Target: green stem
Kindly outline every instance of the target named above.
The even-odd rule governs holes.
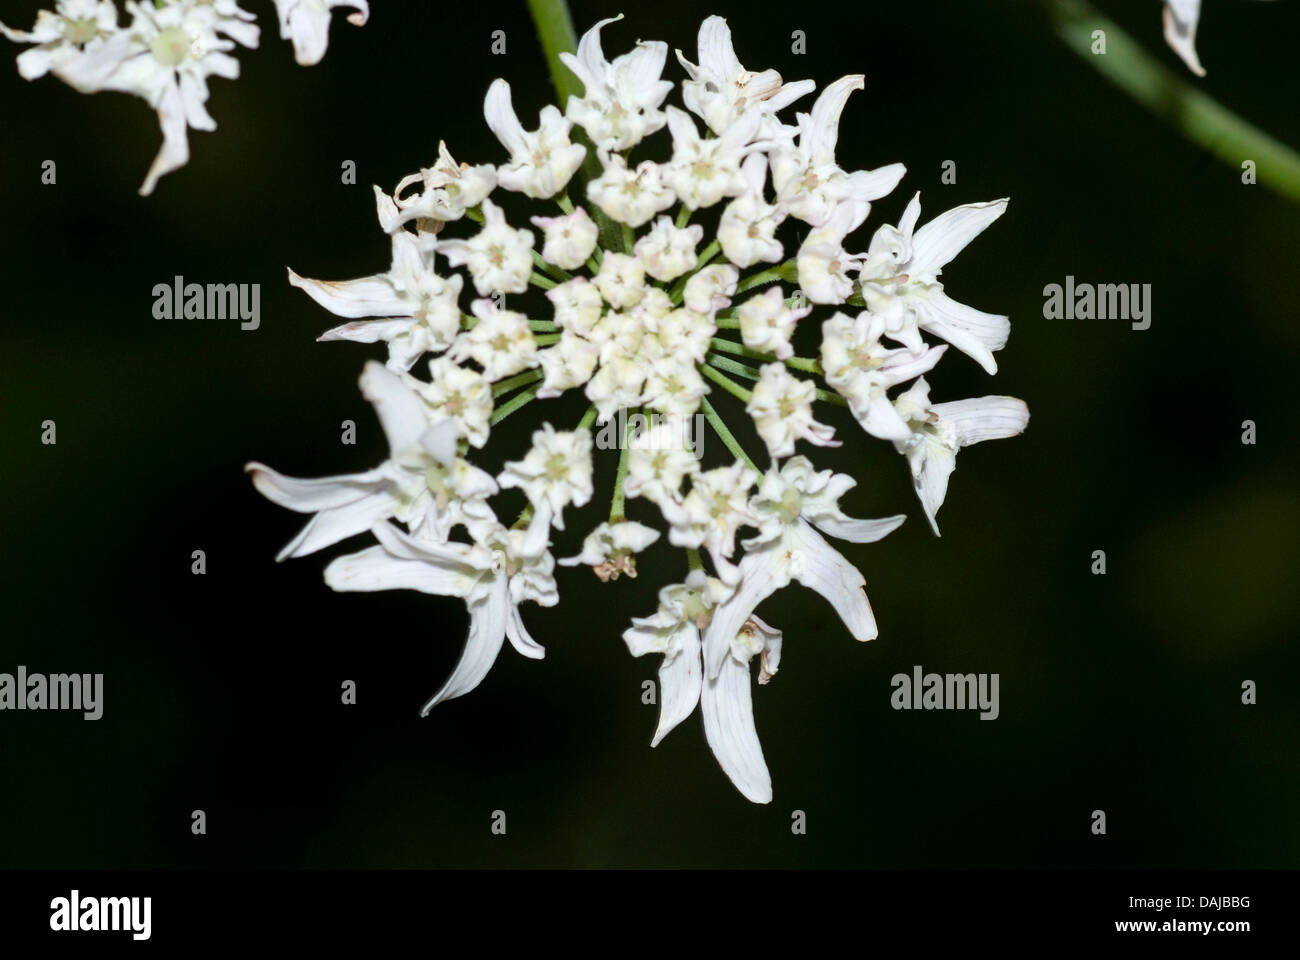
[[[715,238],[701,253],[694,268],[676,281],[670,292],[670,299],[675,304],[680,303],[684,292],[685,287],[690,278],[706,266],[718,253],[720,249],[720,244]]]
[[[498,382],[494,384],[492,390],[494,398],[509,392],[520,386],[535,382],[544,378],[544,372],[538,369],[526,371]]]
[[[562,283],[572,278],[572,275],[558,266],[545,261],[539,252],[535,250],[530,250],[535,265],[558,282]]]
[[[534,332],[548,333],[557,332],[561,329],[555,322],[543,320],[529,320],[529,329]]]
[[[819,375],[823,373],[819,363],[815,358],[790,357],[780,361],[773,355],[755,351],[729,340],[714,337],[710,341],[710,346],[715,350],[736,355],[766,363],[781,362],[792,369]]]
[[[1295,202],[1300,202],[1300,153],[1233,113],[1182,76],[1156,60],[1128,34],[1084,0],[1044,0],[1054,20],[1056,32],[1066,45],[1107,79],[1159,117],[1179,129],[1183,135],[1240,173],[1243,161],[1254,160],[1259,180]],[[1092,31],[1105,30],[1107,51],[1103,56],[1092,54]]]
[[[560,208],[567,216],[574,212],[574,206],[566,190],[555,198]]]
[[[534,336],[536,346],[543,347],[553,345],[561,339],[562,334],[558,333],[546,333]]]
[[[752,392],[739,385],[725,376],[711,365],[700,365],[699,369],[703,375],[712,380],[728,392],[747,404],[752,398]]]
[[[688,564],[689,571],[703,570],[703,565],[701,555],[698,549],[694,548],[687,548],[686,552]]]
[[[528,0],[529,11],[536,27],[551,78],[555,86],[561,112],[565,109],[569,97],[582,97],[582,86],[580,81],[560,60],[560,53],[577,51],[577,39],[572,20],[565,0]]]
[[[597,405],[591,404],[578,423],[575,429],[580,430],[589,429],[594,422],[598,414]]]
[[[753,288],[771,283],[781,279],[782,271],[796,262],[791,260],[779,265],[742,279],[737,285],[736,294],[742,293]]]
[[[688,223],[692,214],[691,208],[684,204],[682,204],[677,215],[674,226],[678,229],[683,229]]]
[[[556,281],[542,275],[534,271],[530,275],[529,282],[543,290],[549,290],[559,285]]]
[[[535,399],[540,383],[527,389],[517,394],[504,404],[493,411],[490,420],[490,425],[495,425],[517,410]]]
[[[716,411],[706,398],[701,398],[701,407],[707,420],[729,451],[757,474],[762,474],[754,462],[745,452]]]
[[[633,254],[634,242],[634,232],[632,228],[626,224],[620,224],[624,252],[629,255]]]
[[[629,411],[624,427],[623,435],[620,446],[620,452],[610,509],[609,520],[611,524],[623,521],[625,504],[624,484],[628,470],[629,460],[629,439],[633,417]]]

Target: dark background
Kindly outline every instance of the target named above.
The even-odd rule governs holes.
[[[106,713],[98,723],[53,712],[0,714],[0,867],[281,866],[998,866],[1293,867],[1300,863],[1297,660],[1297,321],[1293,304],[1300,209],[1223,166],[1121,95],[1056,40],[1036,6],[1013,2],[724,4],[743,63],[826,84],[846,72],[868,75],[843,117],[839,154],[847,166],[909,165],[903,186],[877,205],[861,240],[923,190],[924,219],[960,203],[1011,196],[1010,211],[944,273],[955,299],[1012,317],[1013,333],[994,380],[956,352],[931,378],[935,400],[1002,392],[1026,398],[1033,416],[1026,435],[962,452],[936,539],[913,498],[903,460],[879,440],[818,460],[851,468],[863,483],[843,504],[855,516],[908,512],[909,523],[879,546],[844,548],[865,573],[882,636],[858,646],[819,597],[795,586],[761,608],[787,635],[780,677],[757,692],[757,723],[776,789],[770,807],[746,803],[717,768],[695,716],[650,751],[657,709],[639,702],[659,658],[632,659],[619,636],[630,616],[653,612],[657,587],[681,577],[680,558],[661,543],[643,558],[641,579],[600,586],[585,569],[560,571],[561,606],[524,612],[548,658],[528,662],[507,648],[481,688],[421,721],[416,712],[456,660],[467,620],[461,601],[409,594],[335,595],[320,580],[332,551],[277,566],[272,557],[304,520],[261,499],[240,470],[252,458],[302,477],[362,470],[383,458],[384,438],[355,385],[364,359],[383,349],[313,342],[335,320],[286,283],[284,268],[335,280],[388,268],[370,191],[433,161],[441,137],[460,161],[503,160],[479,109],[491,78],[507,76],[527,127],[549,95],[544,62],[523,5],[379,3],[369,26],[355,30],[336,15],[325,61],[300,69],[276,33],[271,3],[248,0],[264,27],[261,49],[241,52],[242,78],[211,81],[216,134],[191,132],[192,160],[144,200],[134,194],[160,142],[155,118],[142,102],[112,93],[86,98],[50,78],[30,84],[0,69],[0,207],[3,554],[0,670],[104,672]],[[1286,142],[1300,146],[1294,55],[1300,5],[1207,1],[1199,36],[1208,92]],[[1001,674],[1001,713],[891,711],[889,677],[913,667]],[[151,288],[179,273],[189,281],[262,284],[262,328],[242,333],[237,321],[153,320]],[[1042,320],[1042,288],[1070,274],[1082,281],[1153,284],[1154,318],[1144,333],[1119,320]],[[610,54],[650,37],[693,54],[701,8],[675,0],[649,5],[605,32]],[[1101,3],[1163,62],[1182,70],[1161,42],[1158,3]],[[520,456],[538,416],[530,407],[494,435],[494,456]],[[603,512],[605,463],[596,499],[555,546],[562,557]],[[4,22],[26,28],[37,4],[4,2]],[[578,31],[618,8],[576,2]],[[339,445],[341,420],[358,422],[358,446]],[[1108,836],[1090,835],[1090,812],[1107,811]],[[208,835],[190,835],[191,810],[207,811]],[[42,420],[57,420],[58,445],[40,445]],[[207,551],[208,575],[190,575],[192,550]],[[359,685],[357,706],[339,704],[342,680]],[[1240,444],[1242,420],[1258,422],[1258,445]],[[1244,679],[1258,682],[1259,705],[1240,704]],[[808,55],[790,55],[792,30],[807,32]],[[1108,575],[1089,574],[1095,549],[1108,552]],[[57,186],[39,183],[43,160],[57,161]],[[495,809],[509,815],[506,837],[488,832]],[[340,163],[355,160],[359,184],[340,184]],[[507,31],[507,55],[489,55],[495,29]],[[807,812],[808,835],[791,836],[794,809]],[[584,404],[570,397],[557,417],[571,423]],[[938,182],[947,159],[957,161],[957,185]]]

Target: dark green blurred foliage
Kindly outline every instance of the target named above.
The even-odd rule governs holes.
[[[1300,212],[1179,140],[1057,43],[1032,5],[1013,3],[724,4],[743,63],[824,84],[849,71],[868,75],[844,114],[839,153],[854,168],[903,160],[911,172],[864,229],[895,219],[914,190],[923,191],[923,220],[959,203],[1011,196],[1010,211],[944,273],[957,300],[1012,316],[1013,334],[993,380],[955,350],[931,379],[936,401],[999,392],[1026,398],[1033,416],[1026,435],[962,452],[935,539],[911,493],[903,458],[832,413],[848,446],[818,459],[863,479],[844,505],[859,516],[909,512],[904,528],[879,545],[845,548],[866,575],[882,636],[856,645],[820,598],[795,586],[762,607],[787,638],[780,677],[756,693],[757,721],[776,789],[770,808],[748,805],[716,767],[695,717],[650,751],[656,709],[639,702],[656,658],[631,659],[619,636],[629,617],[652,612],[657,588],[685,572],[663,543],[644,557],[640,579],[601,586],[587,570],[562,570],[560,607],[524,611],[548,658],[527,662],[507,648],[482,688],[420,720],[416,712],[456,659],[467,620],[461,602],[410,594],[334,595],[320,581],[327,554],[277,565],[272,557],[303,520],[260,499],[240,470],[252,458],[304,477],[366,469],[383,456],[383,436],[355,384],[369,347],[314,341],[333,319],[286,283],[285,268],[337,280],[387,268],[370,191],[433,161],[440,137],[470,163],[503,158],[478,109],[490,79],[507,76],[526,125],[548,97],[544,65],[523,5],[468,4],[454,13],[379,0],[371,23],[358,31],[336,17],[325,61],[299,69],[262,2],[263,47],[241,56],[242,78],[211,83],[215,134],[191,133],[192,160],[145,200],[134,195],[160,137],[151,111],[137,100],[0,76],[0,255],[5,283],[0,359],[5,611],[0,669],[105,672],[105,719],[29,713],[0,715],[0,866],[1295,866],[1300,863],[1297,664],[1297,322],[1292,302]],[[1208,1],[1200,31],[1207,90],[1280,138],[1300,145],[1293,48],[1300,8]],[[1001,718],[889,709],[890,675],[912,668],[1001,674]],[[262,329],[242,333],[235,321],[154,321],[151,288],[179,274],[193,281],[262,284]],[[1042,288],[1065,279],[1153,284],[1153,325],[1042,319]],[[674,0],[634,10],[605,33],[608,52],[659,37],[693,57],[700,7]],[[1162,58],[1157,3],[1102,5]],[[494,457],[519,456],[539,415],[532,407],[497,431]],[[563,556],[600,517],[605,491],[556,544]],[[573,12],[579,31],[618,8],[578,2]],[[584,404],[574,397],[545,409],[560,424],[575,421]],[[5,3],[4,21],[25,26],[35,4]],[[207,811],[209,836],[190,836],[190,810]],[[338,443],[343,419],[359,424],[357,447]],[[58,421],[58,446],[38,443],[44,419]],[[1107,811],[1108,836],[1091,836],[1089,813]],[[1244,679],[1259,683],[1258,706],[1239,703]],[[489,55],[494,29],[507,30],[508,55]],[[192,550],[207,551],[208,575],[190,575]],[[794,29],[807,31],[808,56],[790,55]],[[358,705],[339,704],[340,683],[357,682]],[[1258,445],[1239,443],[1244,419],[1258,422]],[[495,809],[507,811],[508,836],[488,832]],[[57,161],[57,186],[39,184],[44,159]],[[357,162],[358,185],[340,184],[342,161]],[[1108,575],[1088,572],[1096,549],[1107,551]],[[789,832],[794,809],[807,812],[807,836]],[[957,162],[957,184],[940,184],[942,161]]]

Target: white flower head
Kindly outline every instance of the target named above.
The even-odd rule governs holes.
[[[763,154],[754,154],[746,158],[742,168],[746,189],[728,204],[721,217],[717,234],[722,251],[729,261],[743,269],[759,262],[778,263],[783,255],[784,247],[774,234],[785,218],[785,213],[777,206],[764,200],[763,190],[767,166]]]
[[[950,299],[937,278],[946,264],[1007,210],[1007,200],[967,204],[948,210],[913,233],[920,211],[919,192],[909,203],[898,227],[883,226],[877,230],[860,271],[861,291],[869,311],[884,318],[886,334],[920,353],[924,347],[918,332],[924,330],[939,336],[980,363],[989,374],[996,373],[997,365],[992,353],[1006,345],[1010,327],[1008,317],[985,313]]]
[[[760,117],[757,111],[749,112],[719,137],[700,137],[691,116],[671,105],[667,110],[669,128],[673,138],[673,156],[663,168],[663,181],[684,205],[692,209],[712,206],[725,197],[738,196],[746,191],[747,182],[740,172],[746,155],[755,148],[747,146],[757,131]]]
[[[644,497],[663,509],[665,504],[679,501],[681,497],[680,489],[684,478],[699,473],[699,461],[695,451],[688,448],[689,422],[686,418],[664,417],[648,429],[633,437],[629,444],[628,471],[624,489],[627,497]]]
[[[556,107],[547,105],[541,112],[539,129],[531,132],[525,131],[513,108],[509,83],[498,78],[491,85],[485,99],[484,112],[489,127],[510,154],[510,160],[498,168],[498,181],[505,189],[519,192],[536,199],[548,198],[563,190],[582,163],[586,153],[586,147],[571,142],[569,136],[570,124]]]
[[[543,527],[551,524],[557,529],[564,529],[562,511],[567,505],[584,506],[592,497],[592,436],[589,430],[556,431],[547,423],[532,436],[532,446],[522,461],[508,462],[498,479],[503,488],[519,488],[524,492],[535,511],[533,522]]]
[[[58,0],[53,11],[39,10],[32,31],[13,30],[0,22],[0,33],[11,41],[35,45],[18,56],[17,65],[20,76],[28,80],[38,79],[52,70],[62,68],[102,43],[117,30],[117,10],[112,0]]]
[[[587,185],[587,196],[606,214],[614,220],[633,228],[640,227],[677,201],[674,192],[664,184],[660,167],[652,161],[643,161],[633,170],[628,170],[623,156],[615,154],[605,160],[602,174]]]
[[[389,365],[396,370],[408,370],[425,352],[440,352],[449,346],[460,328],[459,298],[464,281],[459,274],[444,279],[435,273],[428,258],[420,251],[417,239],[407,231],[399,231],[391,237],[392,260],[389,272],[348,281],[330,282],[304,278],[289,269],[289,284],[304,290],[311,298],[334,314],[354,321],[330,329],[318,338],[323,341],[346,340],[366,343],[387,342],[389,350]]]
[[[598,272],[592,282],[606,303],[615,310],[625,310],[636,306],[645,295],[645,269],[640,260],[634,255],[615,253],[605,253]]]
[[[909,439],[911,431],[886,394],[889,389],[931,370],[947,350],[946,346],[926,348],[917,354],[906,348],[887,349],[879,342],[886,325],[882,317],[863,311],[855,319],[838,312],[823,323],[820,360],[827,381],[848,403],[850,410],[863,428],[872,436],[896,441]]]
[[[703,226],[693,225],[677,228],[668,216],[661,216],[655,222],[651,229],[635,242],[634,252],[643,265],[646,274],[662,282],[669,282],[685,274],[697,264],[696,248],[703,238]]]
[[[530,221],[543,231],[544,241],[542,256],[545,261],[566,270],[575,270],[583,266],[595,249],[598,239],[598,227],[582,207],[576,207],[572,213],[556,217],[533,216]]]
[[[431,415],[435,419],[449,419],[456,424],[458,435],[474,447],[482,448],[487,442],[493,403],[491,382],[481,373],[459,365],[446,355],[430,360],[428,367],[431,380],[427,383],[411,379]]]
[[[566,52],[560,53],[560,59],[584,84],[584,93],[581,98],[571,97],[566,106],[567,119],[582,126],[601,154],[627,150],[664,126],[665,115],[658,109],[672,88],[672,82],[660,79],[667,54],[667,45],[659,41],[638,43],[633,50],[607,61],[602,50],[600,32],[603,26],[621,19],[621,15],[600,21],[581,37],[576,55]]]
[[[436,248],[454,266],[467,266],[478,294],[485,297],[495,293],[521,293],[527,290],[532,267],[533,234],[529,230],[513,228],[506,222],[504,212],[490,200],[484,200],[481,207],[485,222],[479,233],[469,240],[451,239],[438,241]]]
[[[773,459],[793,455],[796,441],[801,439],[820,446],[839,446],[840,442],[833,439],[834,429],[813,419],[813,404],[816,388],[812,381],[798,378],[791,374],[783,363],[777,362],[764,365],[761,370],[760,378],[754,386],[746,408]]]
[[[835,154],[840,117],[850,93],[865,88],[863,75],[849,75],[831,84],[822,91],[809,114],[798,114],[799,137],[797,144],[790,142],[777,146],[769,156],[778,204],[790,214],[814,226],[824,225],[841,202],[852,201],[861,209],[861,217],[865,218],[872,201],[887,195],[898,183],[905,172],[903,165],[897,163],[871,171],[846,172],[836,163]]]
[[[280,25],[280,38],[292,41],[297,63],[304,66],[316,65],[327,51],[329,30],[332,9],[339,6],[355,9],[346,19],[354,26],[364,26],[369,16],[368,0],[274,0]]]
[[[472,358],[482,368],[484,377],[490,381],[496,381],[539,365],[536,340],[529,327],[527,317],[518,312],[499,308],[492,299],[480,299],[473,302],[471,309],[477,320],[473,327],[460,333],[446,355],[458,364]]]
[[[721,135],[749,111],[756,108],[763,121],[761,136],[772,136],[781,127],[775,113],[813,90],[816,84],[810,79],[785,84],[776,70],[756,72],[745,70],[735,54],[730,28],[721,16],[709,16],[701,25],[698,36],[698,65],[688,62],[680,50],[676,51],[677,58],[689,75],[689,79],[682,82],[683,100],[689,110],[702,118],[715,133]]]
[[[439,141],[439,157],[434,166],[408,176],[398,183],[393,197],[400,213],[384,224],[386,230],[392,231],[413,220],[424,218],[440,221],[455,221],[464,216],[466,212],[482,203],[497,185],[496,170],[489,164],[471,166],[465,163],[457,164],[443,141]],[[420,184],[421,190],[418,194],[403,195],[407,188]]]
[[[849,254],[844,247],[844,239],[859,219],[853,201],[846,201],[839,206],[824,225],[809,232],[800,248],[796,259],[800,289],[812,304],[843,304],[852,293],[854,286],[849,272],[858,267],[862,257]]]
[[[912,432],[910,438],[895,443],[896,449],[907,457],[915,489],[934,532],[939,535],[936,515],[945,498],[950,475],[955,468],[956,453],[960,448],[991,439],[1004,439],[1020,434],[1027,426],[1029,415],[1024,401],[1012,397],[991,396],[937,404],[930,404],[926,380],[922,378],[894,402],[900,416],[908,422]]]
[[[736,309],[743,344],[751,350],[772,354],[782,360],[793,356],[794,351],[790,341],[799,320],[811,313],[812,308],[808,306],[795,307],[787,304],[779,286],[772,286],[761,294],[749,298]]]
[[[576,277],[553,288],[545,294],[554,307],[554,322],[563,329],[590,338],[603,310],[603,302],[599,290],[586,277]]]
[[[536,395],[543,399],[559,396],[564,391],[581,386],[589,381],[595,370],[599,357],[599,346],[567,329],[562,332],[560,340],[552,346],[538,351],[537,357],[544,372],[544,380]]]
[[[754,472],[739,460],[731,465],[701,472],[692,477],[690,490],[680,501],[666,500],[660,503],[661,510],[670,525],[669,542],[677,546],[707,549],[724,582],[735,583],[735,569],[727,560],[735,551],[735,536],[741,526],[757,526],[757,520],[748,507],[748,492],[757,478]]]
[[[699,314],[712,315],[730,305],[730,298],[735,294],[740,274],[735,267],[725,264],[714,264],[697,271],[687,282],[684,289],[684,302],[687,308]]]
[[[622,574],[635,579],[637,575],[635,556],[660,538],[659,532],[635,521],[603,522],[585,538],[581,553],[573,557],[560,559],[556,562],[563,566],[585,565],[592,567],[597,577],[604,582],[618,579]]]

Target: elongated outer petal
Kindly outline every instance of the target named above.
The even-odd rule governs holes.
[[[916,276],[926,277],[936,275],[967,245],[1005,212],[1009,200],[1005,198],[994,201],[962,205],[944,212],[917,230],[912,238],[912,257],[908,267],[909,272]]]
[[[960,445],[964,447],[987,440],[1008,438],[1022,433],[1028,424],[1029,414],[1026,404],[1017,398],[1002,396],[987,396],[932,405],[931,411],[954,426]]]
[[[601,47],[600,32],[604,26],[623,19],[623,13],[614,17],[601,20],[583,34],[579,41],[577,55],[566,52],[558,54],[561,60],[584,83],[584,98],[600,94],[607,64]]]
[[[534,659],[542,659],[545,655],[545,649],[532,638],[523,623],[520,611],[516,604],[510,602],[508,606],[506,626],[506,636],[514,647],[521,655]]]
[[[860,519],[823,515],[810,519],[815,527],[827,535],[853,543],[867,543],[879,541],[902,525],[906,518],[904,514],[878,519]]]
[[[304,278],[289,268],[288,275],[290,285],[303,290],[317,303],[337,316],[350,319],[373,317],[409,317],[414,313],[415,305],[400,298],[385,273],[346,281],[323,281]]]
[[[140,196],[151,195],[160,177],[185,165],[189,158],[185,109],[179,86],[174,82],[167,88],[157,110],[163,141],[160,151],[156,156],[139,191]]]
[[[778,589],[788,585],[790,578],[779,554],[784,550],[779,539],[775,545],[746,553],[737,565],[739,582],[734,592],[714,609],[712,618],[705,632],[703,643],[704,662],[708,679],[716,678],[729,654],[732,642],[744,624],[760,603]]]
[[[499,77],[490,86],[484,102],[485,119],[489,127],[513,158],[527,150],[525,131],[513,108],[510,84]]]
[[[402,589],[443,596],[464,596],[464,573],[452,566],[397,557],[382,546],[372,546],[356,553],[338,557],[327,566],[324,575],[326,583],[333,589],[340,592],[371,592]]]
[[[365,343],[374,343],[388,340],[401,334],[412,326],[412,321],[408,319],[378,319],[352,321],[327,330],[317,338],[317,342],[346,341]],[[412,357],[412,364],[417,357]]]
[[[360,381],[362,393],[374,406],[393,453],[405,450],[418,444],[422,435],[430,424],[418,397],[397,375],[375,360],[369,360],[365,365]]]
[[[438,703],[469,693],[480,684],[494,663],[504,642],[508,627],[509,611],[515,607],[509,600],[507,577],[499,576],[495,581],[491,593],[483,599],[469,605],[470,623],[469,632],[462,655],[450,677],[421,710],[421,716],[426,716]]]
[[[390,476],[383,467],[363,473],[321,478],[300,479],[286,476],[258,462],[250,462],[245,467],[258,491],[277,505],[302,513],[314,513],[347,505],[378,489]]]
[[[810,524],[801,518],[798,522],[799,562],[794,565],[794,577],[801,583],[819,593],[830,603],[855,639],[861,641],[873,640],[878,634],[875,618],[864,590],[865,580],[861,573],[817,532]]]
[[[687,623],[678,628],[678,635],[682,648],[671,660],[665,658],[658,671],[660,690],[660,708],[658,724],[651,742],[653,748],[683,720],[691,714],[700,700],[703,676],[700,632],[694,624]]]
[[[992,352],[1005,346],[1011,330],[1008,316],[988,314],[953,300],[941,290],[929,290],[917,295],[916,303],[921,309],[917,310],[920,327],[941,337],[979,363],[990,374],[997,373],[997,364]]]
[[[703,20],[698,33],[697,48],[700,67],[708,70],[724,80],[731,80],[743,70],[734,51],[732,35],[726,20],[720,16],[713,15]]]
[[[723,770],[742,794],[753,803],[769,803],[772,798],[771,779],[757,734],[754,721],[749,667],[728,654],[716,678],[705,681],[701,694],[701,709],[707,741]]]
[[[838,137],[839,120],[850,94],[865,87],[865,75],[858,74],[845,76],[825,87],[812,108],[810,124],[801,138],[800,147],[818,164],[832,161]]]
[[[1206,73],[1195,50],[1195,41],[1200,9],[1200,0],[1166,0],[1163,15],[1164,36],[1168,45],[1173,49],[1195,75],[1204,77]]]

